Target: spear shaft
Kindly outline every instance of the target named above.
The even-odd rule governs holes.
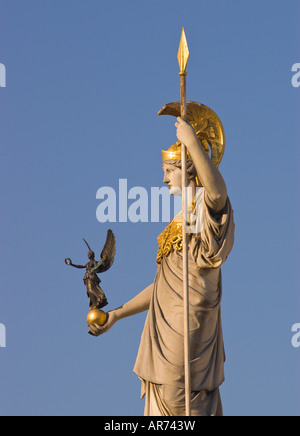
[[[182,226],[183,259],[183,290],[184,312],[184,354],[185,376],[185,402],[186,416],[191,416],[191,381],[190,358],[190,346],[189,309],[189,291],[188,268],[188,252],[187,229],[187,213],[188,209],[187,198],[187,150],[185,145],[181,143],[182,150],[181,154],[182,166],[182,207],[183,211]],[[187,116],[186,93],[186,68],[189,56],[189,53],[184,30],[183,28],[178,54],[178,58],[180,69],[181,106],[181,118],[186,120]]]

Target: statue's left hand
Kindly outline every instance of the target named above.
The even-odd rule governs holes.
[[[180,117],[178,117],[175,125],[177,129],[177,136],[178,140],[182,143],[188,148],[191,143],[197,139],[196,134],[194,129],[189,123],[185,121]]]

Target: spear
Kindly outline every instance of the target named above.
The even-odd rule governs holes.
[[[183,256],[183,290],[184,312],[184,354],[185,376],[185,402],[186,416],[191,416],[191,382],[190,359],[189,317],[189,291],[188,268],[188,254],[187,231],[187,161],[187,150],[184,144],[181,144],[182,150],[181,156],[182,164],[182,207],[183,211],[182,228]],[[189,52],[185,32],[183,27],[178,54],[178,59],[180,70],[181,104],[181,118],[185,120],[187,115],[186,94],[186,78],[187,74],[186,69],[189,57]]]

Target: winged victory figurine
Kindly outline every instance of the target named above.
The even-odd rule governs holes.
[[[65,263],[70,266],[80,269],[87,269],[83,280],[86,287],[89,300],[89,304],[90,310],[100,309],[107,305],[108,302],[104,292],[100,286],[101,281],[97,275],[110,269],[114,261],[116,250],[115,234],[109,229],[107,233],[106,241],[100,256],[102,258],[98,261],[95,260],[95,253],[91,249],[88,243],[84,240],[89,250],[88,253],[89,262],[84,265],[74,265],[69,257],[65,259]]]

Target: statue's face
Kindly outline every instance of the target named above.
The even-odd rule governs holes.
[[[88,257],[90,260],[93,260],[95,256],[94,252],[90,251],[89,250]]]
[[[176,166],[169,163],[164,163],[163,166],[164,174],[164,178],[163,182],[167,184],[169,188],[171,196],[172,195],[180,196],[181,194],[181,184],[182,186],[181,173],[182,173],[181,169],[176,167]]]

